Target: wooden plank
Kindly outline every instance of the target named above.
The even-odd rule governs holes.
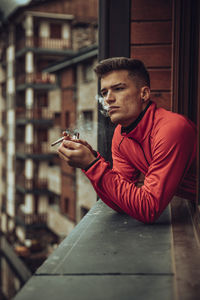
[[[173,250],[175,266],[177,297],[176,299],[199,299],[200,291],[200,268],[199,245],[199,241],[197,235],[196,229],[194,226],[194,221],[192,220],[192,216],[193,212],[191,208],[191,201],[178,197],[174,197],[171,203],[171,209],[173,240]]]
[[[149,70],[150,77],[151,81],[151,90],[162,91],[162,90],[166,91],[170,91],[171,89],[171,70],[162,70],[157,69],[153,70]]]
[[[172,15],[172,5],[171,0],[150,0],[152,1],[146,0],[132,0],[131,5],[131,19],[134,20],[162,20],[171,19]]]
[[[171,51],[172,53],[171,45],[165,45],[157,46],[159,45],[155,45],[151,46],[132,46],[131,49],[131,57],[133,58],[142,60],[147,67],[171,67]]]
[[[152,99],[155,103],[156,101],[157,107],[161,107],[165,109],[170,110],[172,109],[171,100],[171,93],[169,92],[152,92],[151,95],[151,101]]]
[[[171,21],[168,21],[164,22],[132,22],[131,25],[131,44],[162,44],[171,43],[172,27]]]

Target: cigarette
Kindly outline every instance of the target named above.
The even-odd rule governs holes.
[[[64,139],[64,137],[63,137],[61,138],[60,138],[51,144],[51,146],[53,146],[57,144],[62,142]]]
[[[51,144],[51,146],[53,146],[57,144],[62,142],[65,138],[66,137],[62,137],[60,138]],[[75,133],[72,138],[72,139],[76,140],[79,139],[79,135],[80,137],[79,133]]]

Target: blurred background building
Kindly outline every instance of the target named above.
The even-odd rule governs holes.
[[[4,3],[5,10],[1,10],[0,45],[0,230],[2,239],[6,239],[6,245],[14,256],[15,252],[30,272],[34,272],[52,251],[69,233],[96,201],[96,196],[88,181],[80,171],[68,166],[58,158],[56,151],[57,146],[51,148],[51,143],[59,138],[65,129],[80,131],[80,138],[87,139],[95,149],[97,145],[97,103],[95,99],[97,84],[93,74],[93,67],[97,59],[97,0],[59,0],[55,1],[49,0],[33,1],[13,1],[13,6],[8,6]],[[21,284],[16,276],[9,276],[13,271],[7,262],[8,258],[0,246],[2,256],[0,265],[1,269],[0,283],[4,296],[10,297]]]

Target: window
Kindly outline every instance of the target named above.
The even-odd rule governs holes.
[[[71,112],[67,111],[65,113],[65,125],[66,129],[70,127],[70,113]]]
[[[41,142],[39,143],[43,142],[47,142],[48,140],[48,133],[46,129],[42,130],[41,129],[37,131],[38,135],[38,142]]]
[[[55,211],[60,212],[60,206],[59,201],[60,203],[60,198],[59,196],[54,194],[53,196],[49,196],[49,204]]]
[[[61,121],[61,114],[59,113],[55,113],[54,116],[54,124],[56,125],[60,125]]]
[[[91,110],[86,110],[82,112],[83,116],[83,125],[85,130],[92,130],[93,126],[93,111]]]
[[[16,141],[19,143],[24,143],[25,139],[25,131],[23,127],[19,126],[16,130]]]
[[[200,120],[199,105],[199,99],[200,91],[199,87],[200,77],[200,56],[198,48],[198,45],[200,45],[198,29],[198,8],[197,1],[191,4],[190,2],[174,1],[175,21],[175,32],[173,44],[174,46],[174,52],[173,85],[174,89],[173,94],[174,111],[185,115],[195,123],[199,124]],[[197,203],[200,207],[200,183],[199,179],[200,171],[200,161],[198,157],[197,164]],[[198,139],[198,154],[199,156],[200,143],[199,136]],[[190,23],[186,21],[190,19]],[[191,42],[187,43],[189,39]]]
[[[55,39],[61,39],[61,24],[59,24],[53,23],[55,24],[50,24],[50,38]]]
[[[2,170],[2,181],[5,182],[5,181],[7,177],[6,178],[7,172],[5,167],[3,167]]]
[[[64,207],[65,213],[68,213],[69,211],[69,207],[70,199],[67,197],[65,197],[64,200]]]
[[[48,97],[47,93],[43,92],[44,93],[39,93],[37,94],[38,106],[41,107],[47,107],[48,105]]]
[[[83,79],[84,82],[88,82],[93,80],[94,79],[94,75],[92,63],[88,62],[89,63],[85,63],[82,67]]]

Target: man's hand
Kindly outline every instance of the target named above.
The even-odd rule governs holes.
[[[94,151],[90,145],[85,141],[79,139],[77,140],[68,139],[66,136],[66,138],[59,147],[58,150],[59,157],[65,160],[70,166],[84,169],[88,167],[96,158]]]

